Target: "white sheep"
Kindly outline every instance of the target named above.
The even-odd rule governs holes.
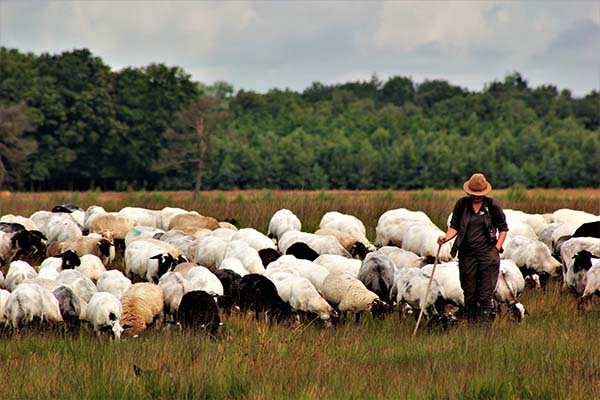
[[[316,314],[328,326],[336,322],[338,317],[337,313],[317,291],[313,284],[306,278],[289,275],[288,279],[281,280],[276,283],[277,292],[283,300],[292,306],[296,310],[312,313]]]
[[[269,222],[267,236],[274,239],[279,240],[283,234],[289,231],[301,231],[301,222],[299,218],[291,211],[287,209],[280,209],[274,213]]]
[[[279,251],[283,254],[285,254],[288,248],[298,241],[306,244],[320,255],[325,254],[334,254],[352,258],[351,254],[342,246],[334,236],[324,235],[318,235],[311,233],[296,231],[288,231],[281,236],[278,245]]]
[[[135,222],[136,225],[146,226],[155,228],[159,229],[163,227],[162,226],[161,215],[159,211],[138,207],[124,207],[116,214]]]
[[[64,252],[71,250],[81,257],[87,254],[91,254],[99,257],[103,265],[107,266],[111,264],[115,258],[115,245],[111,240],[102,236],[89,235],[68,239],[62,244],[61,251]]]
[[[522,211],[509,209],[504,209],[504,211],[510,231],[508,232],[513,232],[513,227],[510,221],[513,221],[517,219],[527,224],[531,227],[535,234],[539,238],[540,233],[548,226],[548,223],[542,214],[532,214],[526,213]]]
[[[218,237],[210,236],[208,237],[203,237],[196,240],[190,248],[191,254],[192,252],[190,261],[199,265],[201,265],[214,271],[221,263],[224,258],[226,249],[229,242]]]
[[[164,294],[162,288],[152,283],[143,282],[134,284],[121,296],[121,301],[123,313],[121,319],[121,324],[125,333],[136,335],[140,333],[156,321],[162,320],[164,308]]]
[[[457,261],[451,261],[447,262],[444,262],[437,265],[434,274],[434,278],[436,281],[442,288],[444,295],[444,299],[448,302],[458,307],[464,307],[464,293],[460,281],[460,274]],[[428,264],[421,268],[421,270],[430,276],[433,270],[433,264]]]
[[[171,271],[161,277],[157,285],[162,288],[164,296],[164,313],[173,317],[173,320],[176,320],[175,316],[180,304],[182,298],[185,293],[191,290],[192,287],[189,281],[183,277],[180,273]]]
[[[375,252],[380,253],[387,255],[391,259],[394,264],[396,269],[405,268],[420,268],[427,264],[427,261],[433,262],[435,260],[431,259],[429,260],[425,257],[420,256],[411,251],[406,250],[395,246],[383,246]]]
[[[517,322],[521,322],[525,317],[528,314],[523,305],[519,302],[518,298],[523,291],[525,286],[525,280],[521,272],[516,263],[511,260],[501,260],[499,274],[494,294],[494,299],[501,304],[507,304],[511,312],[513,317]]]
[[[231,240],[241,240],[247,243],[251,247],[258,251],[269,248],[273,249],[277,249],[277,248],[273,241],[267,236],[256,230],[252,228],[242,228],[235,232],[235,233],[231,238]]]
[[[231,257],[236,258],[241,261],[245,269],[251,273],[263,274],[265,269],[262,263],[262,261],[257,250],[253,248],[245,242],[240,240],[233,240],[227,243],[223,257],[223,259]]]
[[[5,311],[6,318],[10,323],[13,329],[18,330],[23,328],[36,320],[47,323],[59,323],[63,321],[60,310],[58,301],[51,291],[37,284],[27,284],[23,283],[15,288],[6,300]]]
[[[38,275],[34,268],[25,261],[18,260],[10,263],[8,271],[6,276],[4,280],[4,287],[12,292],[20,283],[27,279],[34,278]]]
[[[165,207],[159,211],[160,216],[161,220],[161,224],[160,228],[164,230],[168,230],[172,219],[177,215],[184,214],[188,213],[188,211],[184,209],[171,207]]]
[[[518,235],[508,237],[503,245],[504,251],[500,258],[513,260],[519,268],[525,269],[529,272],[534,272],[543,277],[555,277],[559,275],[560,262],[553,257],[549,248],[541,241],[524,236]]]
[[[5,310],[6,312],[6,304],[7,300],[10,295],[9,291],[4,289],[0,289],[0,328],[2,328],[7,322],[6,315]]]
[[[198,267],[192,268],[187,274],[187,279],[190,283],[190,287],[188,291],[197,290],[201,290],[213,296],[222,296],[224,292],[223,286],[219,278],[208,269],[199,265]]]
[[[19,215],[7,214],[0,217],[0,222],[12,223],[16,223],[22,225],[27,230],[39,230],[39,228],[31,218],[24,217]]]
[[[334,229],[348,234],[352,236],[356,242],[362,243],[368,251],[374,251],[375,247],[371,243],[366,236],[366,229],[362,221],[353,215],[345,214],[335,211],[332,211],[325,213],[321,219],[319,226],[322,229]]]
[[[580,296],[586,283],[581,281],[585,279],[586,271],[575,271],[573,268],[576,258],[575,257],[581,250],[586,250],[593,255],[600,256],[600,238],[582,237],[580,238],[572,238],[563,243],[560,249],[561,254],[561,258],[563,261],[563,287],[567,286]]]
[[[86,316],[87,320],[92,326],[95,332],[99,335],[103,332],[109,331],[114,339],[119,339],[123,331],[120,321],[123,311],[121,303],[117,297],[107,292],[99,292],[94,294],[87,305]]]
[[[582,296],[580,300],[580,308],[585,308],[591,299],[594,294],[600,294],[600,259],[596,256],[592,256],[591,253],[588,255],[589,259],[589,268],[586,275],[586,281]]]
[[[389,257],[383,253],[373,252],[366,256],[359,271],[358,278],[367,288],[378,295],[380,299],[391,305],[390,291],[393,284],[393,275],[396,269],[395,265]]]
[[[153,227],[138,225],[130,229],[127,233],[124,240],[126,247],[134,240],[141,237],[148,238],[155,238],[165,233],[165,231],[161,229]]]
[[[337,255],[327,254],[323,254],[313,261],[313,262],[322,266],[326,268],[330,273],[337,272],[343,272],[348,274],[356,278],[357,277],[362,264],[360,260],[341,256]]]
[[[126,277],[121,271],[117,270],[110,270],[101,273],[97,281],[97,292],[106,292],[110,293],[120,300],[123,294],[132,284],[131,280]]]
[[[438,245],[437,241],[440,236],[444,236],[446,234],[436,226],[425,222],[415,222],[407,227],[402,243],[402,248],[412,252],[420,256],[426,257],[435,258],[438,250]],[[450,253],[454,239],[452,239],[447,246],[441,246],[439,253],[439,261],[444,262],[449,261],[453,258]]]
[[[427,288],[430,281],[430,274],[421,269],[408,268],[406,269],[399,269],[394,276],[394,284],[391,292],[391,296],[399,305],[408,304],[413,310],[423,310],[423,314],[427,319],[431,319],[443,316],[446,312],[445,306],[446,302],[443,288],[436,279],[435,276],[431,281],[430,291],[427,294]],[[403,307],[398,309],[402,311]]]
[[[211,236],[214,236],[223,240],[227,242],[231,241],[234,235],[236,234],[237,230],[233,230],[224,228],[220,228],[212,231]]]
[[[242,277],[250,273],[244,266],[241,261],[236,258],[230,257],[224,259],[221,263],[218,268],[219,270],[226,269],[230,270],[236,273]]]
[[[428,216],[423,211],[414,211],[403,208],[385,211],[379,218],[376,228],[376,235],[375,244],[379,246],[393,245],[397,246],[401,246],[408,226],[415,222],[422,222],[434,225]]]
[[[71,288],[79,297],[81,299],[87,303],[91,298],[97,291],[96,287],[92,281],[80,272],[75,270],[62,270],[55,281]]]
[[[268,265],[267,269],[272,270],[278,270],[289,271],[288,268],[289,268],[295,271],[301,276],[309,280],[315,287],[319,291],[321,291],[324,279],[329,273],[328,269],[311,261],[297,258],[291,255],[284,255]]]
[[[367,289],[361,281],[347,274],[334,272],[330,274],[324,279],[321,293],[324,298],[331,304],[344,316],[349,312],[355,314],[356,320],[358,322],[363,312],[371,312],[374,317],[382,319],[387,311],[389,311],[389,306],[384,302],[374,293]]]
[[[552,214],[551,222],[565,222],[569,221],[574,223],[578,226],[584,223],[596,221],[600,220],[599,216],[586,212],[578,210],[564,208],[554,211]]]
[[[69,214],[55,213],[49,220],[45,229],[41,231],[46,235],[49,243],[58,242],[63,242],[69,239],[82,236],[83,234],[81,229],[77,223],[71,218]]]
[[[89,231],[92,221],[99,216],[102,215],[108,214],[108,213],[104,208],[100,206],[93,205],[89,207],[85,210],[84,217],[84,227],[88,229]]]
[[[80,272],[88,278],[93,282],[96,283],[103,272],[106,272],[106,269],[102,262],[100,258],[95,255],[91,254],[87,254],[80,257],[80,265],[75,268],[76,270]]]

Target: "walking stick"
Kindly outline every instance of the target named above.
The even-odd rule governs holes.
[[[421,308],[420,311],[412,336],[413,337],[416,335],[418,328],[424,312],[424,305],[427,298],[429,294],[435,271],[437,265],[440,252],[441,248],[441,243],[438,247],[433,266],[429,282],[426,291],[425,296],[421,304]]]

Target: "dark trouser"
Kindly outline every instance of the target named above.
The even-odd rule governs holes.
[[[490,310],[493,308],[493,297],[499,274],[500,256],[493,245],[488,252],[479,256],[459,255],[459,262],[460,282],[464,293],[465,309],[475,311],[478,305],[481,310],[485,309]]]

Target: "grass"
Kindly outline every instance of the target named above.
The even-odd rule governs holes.
[[[574,297],[561,289],[558,282],[552,282],[543,290],[527,290],[520,299],[532,315],[523,324],[517,325],[501,314],[490,331],[471,326],[459,326],[447,332],[429,331],[424,325],[413,339],[414,320],[410,319],[400,323],[395,313],[382,322],[364,318],[360,324],[348,323],[335,329],[325,329],[315,323],[299,326],[269,325],[245,316],[235,315],[225,320],[216,342],[201,335],[187,335],[160,329],[147,332],[139,338],[115,342],[99,339],[86,329],[76,336],[52,333],[0,337],[0,373],[4,380],[0,387],[0,399],[60,398],[65,399],[234,399],[238,398],[259,399],[392,399],[581,399],[600,398],[600,340],[597,335],[600,307],[597,300],[590,311],[578,313]],[[281,208],[291,209],[301,218],[304,230],[315,230],[324,212],[334,210],[355,215],[363,220],[372,240],[378,217],[387,210],[400,207],[424,211],[441,227],[460,191],[432,191],[428,189],[419,193],[403,192],[215,192],[203,193],[196,209],[190,193],[74,193],[16,194],[0,198],[0,213],[25,215],[63,203],[75,202],[84,208],[97,203],[110,210],[117,210],[125,205],[159,209],[167,205],[191,209],[222,219],[235,218],[241,226],[251,226],[265,232],[272,213]],[[525,191],[516,194],[500,191],[493,192],[504,206],[529,212],[550,212],[562,207],[577,208],[600,215],[600,190],[564,191]]]

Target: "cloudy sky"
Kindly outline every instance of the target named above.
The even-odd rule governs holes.
[[[369,79],[374,72],[382,81],[393,75],[408,76],[418,83],[426,79],[446,79],[451,83],[475,90],[514,71],[519,71],[533,87],[544,84],[552,84],[581,96],[600,88],[600,0],[578,1],[320,1],[116,1],[58,1],[0,0],[0,45],[25,52],[56,53],[77,48],[87,48],[115,70],[127,66],[145,66],[154,62],[180,66],[196,80],[209,84],[221,79],[230,83],[236,88],[264,92],[272,88],[302,90],[316,81],[327,84]]]

